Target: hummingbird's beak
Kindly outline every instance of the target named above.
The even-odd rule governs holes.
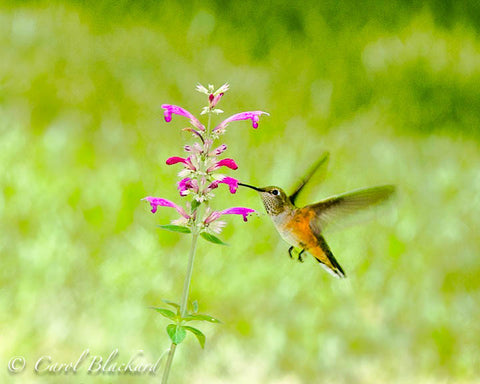
[[[255,190],[259,192],[264,192],[264,189],[259,188],[254,186],[242,183],[238,183],[238,185],[250,188]]]

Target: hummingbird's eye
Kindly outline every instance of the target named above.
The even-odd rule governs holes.
[[[273,189],[271,193],[275,196],[278,196],[279,194],[279,190],[275,189],[274,190]]]

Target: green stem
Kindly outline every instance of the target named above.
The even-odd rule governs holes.
[[[162,379],[162,384],[167,384],[170,371],[174,355],[175,354],[176,344],[172,343],[170,348],[165,368]]]
[[[182,319],[186,314],[188,301],[189,291],[191,280],[193,270],[193,266],[195,257],[196,248],[198,236],[198,231],[194,230],[192,237],[192,241],[187,269],[186,277],[184,283],[182,299],[181,304],[181,308],[180,310]],[[198,214],[198,209],[197,212]]]
[[[211,117],[212,113],[210,113],[212,112],[208,113],[208,120],[206,132],[207,132],[207,137],[209,137],[211,132],[210,131],[211,121]]]
[[[187,309],[189,292],[195,256],[196,248],[198,237],[198,231],[194,229],[192,239],[186,277],[185,276],[180,312],[182,318],[185,317]],[[169,352],[162,380],[162,384],[167,384],[169,375],[175,352],[176,348],[176,344],[172,343]]]

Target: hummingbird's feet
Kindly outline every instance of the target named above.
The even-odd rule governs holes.
[[[293,259],[292,250],[293,252],[294,248],[292,245],[288,250],[290,258]]]
[[[302,257],[302,255],[305,251],[303,248],[298,254],[297,259],[298,261],[303,263],[304,261]],[[292,245],[288,250],[290,258],[293,259],[294,257],[292,253],[295,249],[294,245],[293,247]]]
[[[303,248],[300,253],[298,255],[298,261],[303,263],[304,261],[302,257],[302,255],[305,251]]]

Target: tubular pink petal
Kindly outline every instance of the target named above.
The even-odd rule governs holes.
[[[188,182],[192,179],[188,178],[184,178],[178,182],[178,186],[177,189],[178,189],[181,196],[186,196],[188,193],[188,189],[187,182]]]
[[[239,169],[238,168],[238,166],[233,159],[229,158],[227,158],[219,161],[209,168],[208,167],[207,172],[211,172],[223,166],[225,166],[233,170]]]
[[[193,190],[194,192],[198,192],[198,184],[197,180],[189,178],[184,178],[178,182],[178,186],[177,189],[178,189],[181,196],[187,196],[189,192],[189,190]]]
[[[188,219],[192,218],[186,212],[183,208],[172,202],[166,199],[148,196],[148,197],[141,199],[149,202],[152,208],[151,212],[156,214],[157,208],[158,206],[171,207],[176,209],[179,214]]]
[[[221,211],[219,212],[223,215],[228,214],[233,214],[242,215],[245,222],[247,221],[247,216],[251,213],[255,212],[255,210],[253,209],[242,207],[233,207]]]
[[[222,213],[218,211],[213,211],[205,218],[204,223],[206,225],[207,225],[216,220],[222,215]]]
[[[223,179],[219,180],[215,180],[208,186],[206,190],[209,191],[218,188],[219,183],[227,184],[229,187],[230,193],[234,194],[238,188],[238,180],[234,178],[230,177],[224,177]]]
[[[164,110],[164,117],[166,122],[170,122],[172,118],[172,114],[175,114],[183,116],[188,118],[192,124],[193,125],[198,129],[204,131],[205,127],[201,124],[195,116],[186,110],[178,106],[174,105],[166,104],[164,104],[161,106]]]
[[[214,130],[215,131],[223,131],[229,123],[233,121],[246,120],[250,119],[252,122],[252,127],[256,129],[257,128],[258,128],[259,117],[263,114],[269,116],[269,113],[261,111],[247,111],[249,112],[244,112],[233,115],[228,118],[219,124]]]
[[[167,165],[173,165],[178,163],[182,163],[185,164],[185,167],[191,170],[195,171],[196,169],[196,167],[192,164],[191,157],[183,158],[174,156],[167,159],[166,162]]]
[[[185,165],[187,160],[185,158],[177,157],[171,157],[167,159],[166,162],[167,165],[171,165],[179,163],[184,163]]]
[[[220,93],[216,95],[211,94],[209,97],[210,107],[212,110],[217,105],[221,98],[224,94],[225,93]]]
[[[205,127],[200,122],[197,118],[193,117],[190,120],[191,124],[195,126],[198,130],[203,131],[205,131]]]
[[[230,177],[224,177],[223,179],[218,182],[219,183],[223,183],[228,185],[229,187],[230,193],[235,194],[238,188],[238,180],[234,178]]]
[[[218,184],[221,182],[217,180],[215,180],[207,187],[207,191],[211,191],[210,190],[218,188]]]
[[[257,116],[253,116],[252,119],[252,127],[255,129],[259,128],[258,127],[259,117]]]
[[[165,116],[169,115],[171,120],[171,115],[174,114],[180,115],[186,117],[190,119],[194,117],[191,113],[184,109],[178,106],[174,105],[167,104],[163,104],[161,107],[166,110],[164,112]]]
[[[187,183],[187,187],[194,190],[196,192],[198,192],[199,187],[198,185],[198,181],[196,179],[192,179],[188,182]]]
[[[203,152],[204,151],[203,146],[196,142],[192,145],[186,145],[184,146],[184,150],[187,152],[191,152],[195,154],[198,154]]]
[[[228,214],[235,214],[243,216],[243,220],[247,222],[247,217],[250,213],[257,212],[254,210],[249,208],[241,207],[234,207],[219,211],[214,211],[209,214],[204,220],[204,224],[207,225],[211,223],[219,218],[223,215]]]
[[[197,169],[193,164],[191,158],[191,156],[190,156],[186,159],[186,163],[185,163],[187,167],[188,168],[194,171],[198,170]]]
[[[218,168],[222,166],[225,166],[233,170],[239,169],[238,168],[238,166],[233,159],[229,158],[226,158],[221,160],[216,164]]]
[[[209,156],[218,156],[222,153],[227,149],[227,145],[225,144],[223,144],[221,145],[209,153]]]

